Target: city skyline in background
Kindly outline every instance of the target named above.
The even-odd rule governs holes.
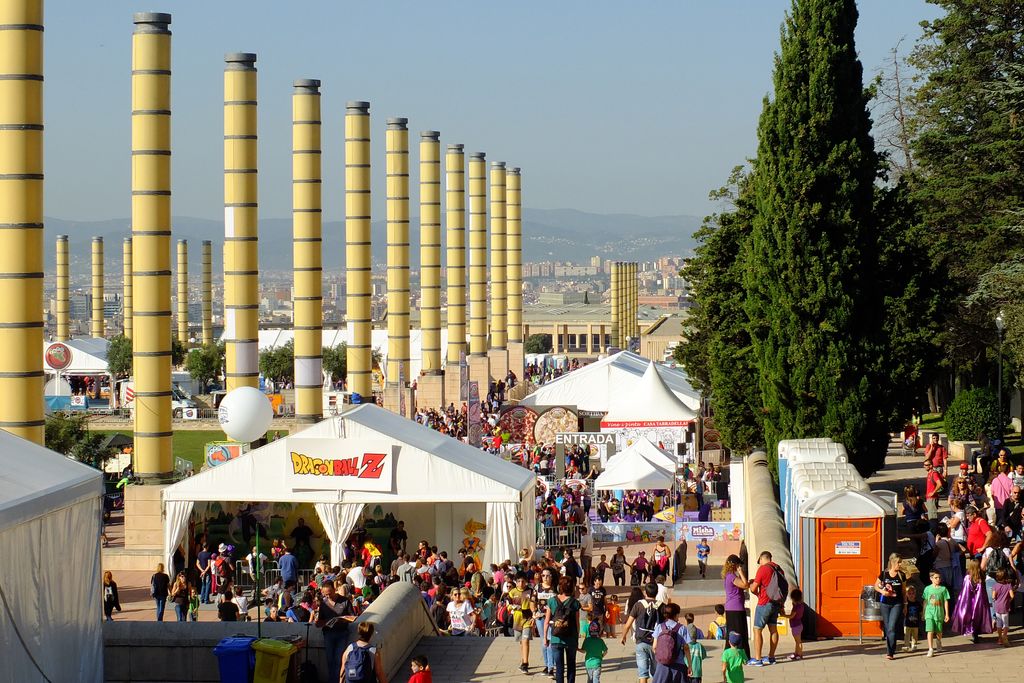
[[[413,140],[420,130],[440,129],[442,144],[457,142],[523,168],[524,204],[530,208],[662,216],[701,216],[713,210],[706,193],[724,182],[731,168],[753,154],[762,99],[768,91],[778,33],[789,0],[692,7],[668,2],[624,9],[610,3],[576,2],[499,7],[446,3],[427,12],[412,3],[342,7],[326,2],[305,3],[301,10],[268,2],[212,4],[181,0],[163,7],[123,0],[93,6],[59,0],[48,3],[46,45],[46,216],[78,221],[121,219],[129,215],[130,34],[132,12],[155,10],[173,13],[173,214],[219,221],[222,215],[222,71],[225,52],[244,50],[259,54],[260,219],[288,218],[291,207],[291,83],[295,78],[312,77],[323,80],[324,222],[343,220],[343,113],[346,100],[365,99],[372,103],[374,217],[383,219],[383,126],[387,116],[408,116]],[[939,14],[923,0],[895,3],[873,0],[859,3],[858,45],[867,83],[902,38],[905,53],[919,33],[918,21]],[[412,213],[416,214],[416,177],[411,182]]]

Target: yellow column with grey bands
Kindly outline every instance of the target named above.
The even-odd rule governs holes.
[[[122,319],[123,323],[123,334],[128,340],[132,339],[133,325],[133,315],[132,260],[132,239],[128,237],[123,240],[122,258],[123,270]]]
[[[345,127],[345,163],[346,303],[346,323],[351,341],[347,348],[347,384],[349,391],[360,393],[366,400],[372,396],[371,313],[371,269],[372,265],[371,242],[371,187],[369,102],[351,101],[346,104]]]
[[[202,296],[202,342],[204,346],[214,343],[212,321],[212,240],[202,240],[202,278],[201,282]]]
[[[224,87],[224,196],[225,218],[225,308],[226,382],[228,391],[245,386],[258,387],[258,241],[257,148],[257,86],[256,55],[251,53],[230,53],[225,56]]]
[[[619,327],[620,337],[619,344],[620,348],[625,348],[626,343],[629,333],[628,310],[628,263],[624,262],[620,262],[619,288],[620,292],[619,296],[620,310],[620,323]]]
[[[485,355],[487,351],[487,237],[486,157],[484,152],[471,153],[469,164],[469,291],[470,343],[470,355]]]
[[[189,344],[189,330],[188,307],[189,300],[188,291],[188,247],[187,240],[181,239],[177,243],[177,339],[187,348]]]
[[[420,214],[420,273],[421,295],[420,304],[421,318],[421,373],[426,374],[441,374],[440,274],[441,256],[441,207],[440,144],[438,131],[425,131],[420,134],[419,156]]]
[[[69,248],[67,235],[58,235],[56,244],[56,341],[67,341],[70,337],[69,312]]]
[[[491,163],[490,176],[490,234],[491,292],[490,349],[503,350],[507,347],[507,310],[506,267],[506,169],[504,161],[495,161]]]
[[[518,343],[523,341],[522,316],[522,263],[521,176],[520,168],[515,167],[508,170],[506,181],[506,269],[507,291],[507,334],[509,342]]]
[[[446,245],[447,339],[447,366],[455,369],[460,361],[460,355],[466,351],[466,245],[465,222],[465,173],[464,146],[460,144],[448,144],[446,155]]]
[[[171,416],[171,176],[170,137],[171,51],[170,14],[140,13],[134,16],[135,27],[132,40],[132,170],[133,360],[135,387],[134,410],[134,470],[139,477],[160,480],[173,471]]]
[[[6,0],[0,4],[0,347],[4,352],[0,357],[0,428],[40,444],[44,441],[43,373],[42,354],[44,334],[43,285],[43,0]]]
[[[637,314],[639,307],[637,304],[637,297],[639,293],[637,289],[637,262],[633,261],[630,265],[630,302],[633,306],[630,310],[630,337],[640,337],[640,325],[637,321]]]
[[[104,313],[104,250],[102,237],[93,237],[91,243],[91,302],[90,337],[101,338],[105,336]]]
[[[301,79],[293,82],[292,106],[293,295],[294,363],[296,407],[296,420],[305,423],[317,422],[323,416],[322,335],[322,209],[321,81],[312,79]]]
[[[620,317],[619,286],[619,262],[612,262],[610,269],[610,310],[611,318],[610,341],[610,346],[619,346],[620,339],[619,334]]]
[[[392,118],[387,120],[386,137],[386,209],[387,239],[387,316],[388,338],[387,371],[386,378],[389,385],[398,384],[400,364],[404,364],[406,382],[409,377],[410,346],[409,342],[410,332],[409,312],[410,298],[409,271],[409,161],[407,118]]]

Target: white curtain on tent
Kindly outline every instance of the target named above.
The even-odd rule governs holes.
[[[194,503],[190,501],[172,501],[164,501],[165,522],[164,527],[164,543],[165,571],[171,576],[173,564],[172,560],[175,550],[180,544],[186,533],[189,519],[193,510]]]
[[[365,503],[315,503],[315,509],[331,542],[331,566],[341,566],[343,561],[343,549],[344,543],[360,519],[365,507]]]
[[[482,562],[485,568],[493,564],[500,564],[507,560],[515,562],[518,558],[520,537],[519,530],[522,522],[519,502],[501,502],[497,503],[487,502],[486,507],[487,540]]]

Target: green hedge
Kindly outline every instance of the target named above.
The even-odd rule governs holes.
[[[1008,405],[1004,405],[1002,420],[998,414],[998,397],[994,391],[984,388],[976,388],[958,392],[945,414],[945,426],[948,439],[955,441],[974,441],[982,431],[989,437],[997,436],[1008,421]]]

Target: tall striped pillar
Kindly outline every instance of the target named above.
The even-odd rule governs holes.
[[[188,247],[187,240],[181,239],[177,241],[177,290],[176,294],[177,300],[177,339],[187,348],[189,344],[189,329],[188,306],[189,302],[188,287]]]
[[[104,306],[104,249],[102,237],[93,237],[91,243],[91,304],[90,337],[101,338],[105,336]]]
[[[206,346],[214,343],[212,321],[212,240],[202,240],[202,278],[201,282],[202,298],[202,344]]]
[[[257,86],[256,55],[251,53],[230,53],[225,56],[224,87],[224,195],[225,217],[225,305],[226,379],[228,391],[244,386],[258,387],[258,241],[257,150]]]
[[[347,375],[348,389],[369,399],[372,395],[371,314],[371,269],[372,265],[371,233],[370,124],[368,102],[354,101],[346,104],[345,128],[346,282],[347,288],[346,319],[351,341],[347,348]]]
[[[455,369],[460,361],[460,355],[466,352],[466,247],[465,224],[465,164],[462,144],[449,144],[446,153],[446,281],[447,303],[447,367]]]
[[[487,254],[486,159],[484,152],[475,152],[470,155],[469,168],[469,277],[470,354],[476,356],[487,355]]]
[[[522,325],[522,266],[521,175],[520,168],[515,167],[508,170],[506,185],[506,201],[507,211],[506,232],[507,307],[508,311],[507,320],[508,342],[519,343],[524,341]]]
[[[630,267],[630,337],[640,337],[640,325],[637,321],[637,314],[639,310],[637,303],[637,298],[639,294],[637,290],[637,261],[631,261]]]
[[[58,235],[56,245],[56,341],[67,341],[70,337],[69,310],[69,248],[67,235]]]
[[[409,275],[409,205],[408,141],[407,118],[392,118],[387,120],[386,139],[387,280],[387,322],[388,332],[387,383],[393,385],[399,383],[400,365],[405,368],[405,377],[408,381],[410,354],[409,338],[410,334],[409,311],[410,296]]]
[[[490,349],[503,350],[507,348],[507,317],[506,256],[506,166],[504,161],[493,161],[490,167],[490,232],[491,294]]]
[[[132,240],[130,236],[123,239],[122,259],[123,267],[122,310],[123,334],[128,340],[132,339],[133,325],[133,300],[132,273],[133,269],[132,260]]]
[[[320,80],[303,79],[293,82],[292,110],[293,281],[294,371],[295,377],[296,421],[309,424],[318,421],[323,416],[322,335],[322,191],[321,107]]]
[[[170,132],[171,38],[169,14],[140,13],[135,15],[132,51],[132,171],[133,357],[135,388],[134,411],[134,468],[137,475],[158,480],[173,470],[171,416],[171,279],[170,256],[171,222]]]
[[[440,155],[439,131],[426,131],[421,133],[419,149],[420,222],[421,338],[421,373],[435,375],[441,373],[440,272],[441,248]]]
[[[619,331],[620,323],[620,295],[619,286],[620,262],[612,262],[610,270],[610,305],[611,321],[610,346],[620,346],[620,341]]]

